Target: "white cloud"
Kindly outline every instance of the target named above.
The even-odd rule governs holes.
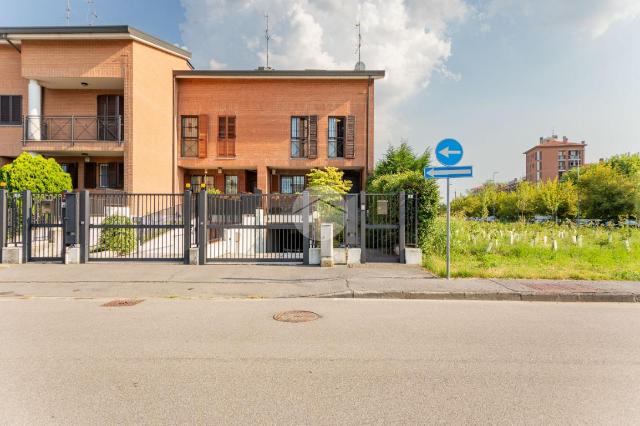
[[[485,20],[498,15],[506,16],[517,22],[522,16],[545,26],[554,26],[571,29],[577,32],[586,34],[593,38],[599,37],[605,33],[616,23],[634,20],[640,16],[640,1],[635,0],[570,0],[491,0],[482,9],[481,14]]]
[[[451,53],[451,43],[445,33],[450,22],[463,20],[470,9],[463,0],[181,0],[185,11],[185,21],[181,27],[184,42],[192,48],[195,63],[200,66],[208,64],[214,67],[225,66],[229,68],[254,68],[265,63],[264,38],[264,13],[268,11],[273,35],[270,51],[270,64],[277,69],[321,68],[326,69],[353,69],[356,61],[356,22],[361,21],[363,37],[362,58],[368,69],[385,69],[388,75],[376,86],[376,100],[377,114],[376,137],[379,144],[396,141],[405,134],[395,118],[394,112],[401,103],[427,86],[434,71],[441,71],[444,76],[456,76],[445,68],[445,63]]]

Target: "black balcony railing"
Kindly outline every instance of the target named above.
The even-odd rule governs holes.
[[[23,139],[25,143],[41,141],[83,142],[94,141],[105,141],[122,143],[124,140],[124,127],[122,116],[25,116],[23,123]]]

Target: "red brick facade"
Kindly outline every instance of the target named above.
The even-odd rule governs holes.
[[[182,191],[188,182],[203,182],[219,190],[276,192],[292,188],[299,189],[300,181],[311,168],[333,166],[343,170],[358,188],[362,187],[373,164],[374,79],[383,77],[384,72],[322,71],[238,71],[220,75],[213,71],[190,71],[188,53],[128,27],[74,27],[48,32],[41,28],[0,28],[1,39],[0,44],[0,95],[22,96],[22,117],[31,114],[30,95],[34,82],[41,97],[37,117],[25,119],[23,125],[0,125],[0,165],[10,161],[23,151],[36,152],[55,159],[70,169],[78,189],[104,187],[100,173],[101,165],[110,164],[109,176],[118,176],[115,188],[131,192],[161,193]],[[305,157],[296,159],[292,154],[292,117],[304,117],[298,126],[305,131]],[[182,116],[197,116],[194,152],[183,152]],[[120,125],[104,121],[99,99],[107,96],[113,99]],[[337,156],[329,157],[329,118],[334,129],[331,148],[342,147]],[[117,128],[119,140],[103,136],[100,129],[113,133]],[[93,132],[93,139],[78,137],[83,132]],[[37,136],[30,136],[31,128],[39,128]]]

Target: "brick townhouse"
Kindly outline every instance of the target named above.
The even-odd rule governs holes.
[[[120,190],[139,193],[180,192],[188,182],[198,187],[201,183],[226,193],[261,192],[295,193],[305,186],[305,174],[313,167],[335,166],[345,171],[345,176],[354,182],[354,191],[362,188],[373,165],[374,81],[384,76],[384,71],[332,71],[320,70],[286,71],[260,69],[251,71],[193,71],[189,52],[128,26],[98,26],[94,27],[0,27],[0,165],[7,163],[25,150],[56,159],[71,174],[75,189]]]

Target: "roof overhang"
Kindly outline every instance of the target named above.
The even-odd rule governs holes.
[[[368,70],[362,71],[340,70],[192,70],[188,71],[176,70],[174,73],[175,78],[180,79],[381,79],[385,77],[385,70]]]
[[[191,53],[184,49],[178,47],[132,27],[124,25],[125,26],[92,26],[36,27],[0,27],[0,43],[10,41],[15,44],[19,44],[24,40],[134,40],[182,58],[187,60],[191,58]]]

